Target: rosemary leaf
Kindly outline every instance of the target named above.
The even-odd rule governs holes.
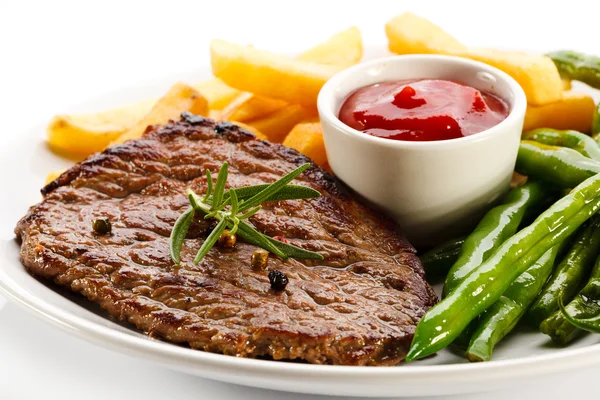
[[[269,241],[264,238],[264,236],[257,231],[251,226],[244,221],[240,221],[238,231],[238,236],[242,237],[245,241],[249,243],[262,248],[276,255],[285,260],[289,258],[285,253],[275,246]]]
[[[290,182],[303,172],[309,167],[310,167],[310,163],[306,163],[287,174],[275,182],[269,185],[258,193],[243,203],[239,211],[241,212],[260,204],[261,203],[278,192]]]
[[[171,232],[170,239],[170,254],[171,258],[177,266],[180,262],[180,255],[183,243],[187,235],[190,226],[195,214],[194,208],[190,207],[178,218]]]
[[[194,260],[194,264],[198,264],[203,258],[210,250],[215,244],[225,229],[227,225],[227,219],[223,218],[217,225],[206,239],[199,250]]]
[[[203,201],[206,202],[209,198],[212,192],[213,187],[213,183],[212,176],[210,170],[207,169],[206,171],[207,183],[207,191],[203,198]]]
[[[262,206],[259,205],[243,214],[242,214],[237,217],[241,220],[246,219],[252,216],[262,209]]]
[[[298,185],[287,185],[263,202],[273,201],[288,200],[301,199],[316,198],[320,196],[319,192],[309,187]],[[257,185],[239,188],[231,189],[226,192],[224,196],[225,201],[229,198],[231,192],[236,192],[239,201],[249,199],[269,186],[269,184],[261,184]]]
[[[223,199],[224,190],[227,178],[228,172],[228,163],[224,162],[219,171],[215,185],[211,210],[215,210],[216,208],[220,206]]]
[[[321,254],[314,252],[286,243],[279,241],[261,233],[257,232],[262,235],[276,247],[285,253],[289,258],[302,259],[323,260],[324,258]]]
[[[232,191],[230,195],[231,207],[231,211],[230,209],[231,215],[237,215],[239,207],[238,199],[237,195],[235,191]]]

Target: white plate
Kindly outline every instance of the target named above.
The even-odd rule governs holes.
[[[511,335],[498,346],[494,354],[494,362],[470,364],[461,357],[445,350],[434,357],[407,365],[387,368],[328,366],[246,359],[202,352],[158,341],[106,319],[100,311],[81,298],[67,293],[66,297],[57,292],[57,288],[45,285],[28,274],[19,261],[19,247],[12,232],[19,218],[25,214],[28,206],[40,201],[39,190],[48,171],[65,168],[72,164],[53,155],[44,144],[44,128],[46,120],[31,129],[12,133],[18,135],[3,151],[4,157],[0,160],[4,176],[3,188],[12,188],[10,193],[4,191],[4,208],[0,222],[2,241],[0,253],[0,287],[7,296],[39,317],[79,337],[120,352],[143,358],[167,367],[203,377],[250,386],[296,392],[348,396],[419,396],[462,393],[491,390],[509,384],[513,386],[539,376],[600,362],[600,336],[588,335],[564,349],[557,348],[543,334],[522,331]],[[159,95],[177,80],[195,82],[208,75],[208,70],[161,79],[149,84],[124,89],[82,104],[70,111],[76,112],[95,111]]]

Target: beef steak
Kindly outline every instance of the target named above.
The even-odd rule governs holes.
[[[211,228],[211,223],[200,218],[193,223],[183,248],[181,266],[175,266],[169,256],[169,234],[177,218],[189,206],[185,191],[189,187],[200,194],[206,190],[205,168],[215,173],[224,161],[229,161],[229,188],[272,182],[309,159],[290,149],[258,139],[233,124],[187,115],[180,121],[149,128],[143,138],[106,149],[73,167],[43,189],[44,200],[22,217],[15,231],[21,242],[21,260],[32,274],[54,281],[96,302],[115,318],[128,321],[153,337],[212,352],[244,357],[268,356],[274,359],[302,359],[311,363],[357,365],[395,365],[404,358],[418,320],[436,301],[435,294],[424,278],[424,272],[412,246],[399,233],[394,223],[356,201],[338,181],[314,165],[294,181],[322,192],[321,198],[268,203],[249,221],[266,235],[286,237],[290,243],[323,254],[324,261],[283,260],[271,255],[266,270],[252,270],[250,259],[256,247],[240,241],[233,249],[214,247],[198,266],[191,261]],[[284,291],[271,290],[267,271],[276,269],[285,273],[290,280]],[[94,235],[91,222],[98,217],[109,217],[113,232],[108,235]]]

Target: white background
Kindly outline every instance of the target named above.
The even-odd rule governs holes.
[[[207,1],[131,2],[122,1],[74,2],[57,1],[23,2],[0,1],[0,157],[4,143],[17,139],[24,128],[49,119],[54,114],[67,111],[81,100],[108,93],[115,89],[195,69],[202,70],[208,65],[208,47],[211,39],[220,38],[285,53],[296,53],[351,25],[360,26],[366,45],[385,45],[384,23],[395,14],[408,10],[429,18],[469,45],[545,50],[569,48],[600,54],[599,2],[595,1],[428,1],[418,0],[374,1]],[[91,345],[48,326],[0,298],[0,399],[218,399],[307,399],[313,397],[246,388],[209,381],[173,372]],[[598,367],[534,381],[527,387],[507,387],[505,391],[481,395],[447,397],[451,399],[560,399],[577,397],[598,398],[600,394],[600,359]],[[0,174],[18,173],[18,165],[11,170],[3,169]],[[10,195],[8,188],[3,188],[2,196]],[[2,231],[3,238],[12,234]]]

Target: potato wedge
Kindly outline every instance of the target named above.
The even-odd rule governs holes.
[[[325,149],[322,131],[320,123],[316,122],[317,123],[302,123],[298,124],[292,129],[283,142],[283,145],[295,149],[313,160],[318,166],[325,167],[327,164],[327,157]]]
[[[425,19],[411,13],[405,13],[392,18],[385,26],[385,30],[388,41],[389,50],[398,54],[456,54],[467,50],[468,49],[453,37],[436,25]]]
[[[244,129],[255,135],[258,139],[264,140],[268,140],[267,136],[254,127],[250,125],[237,121],[232,121],[230,122]]]
[[[203,81],[196,84],[192,85],[201,95],[207,99],[209,108],[212,110],[221,110],[240,94],[240,91],[227,85],[221,80],[217,78],[214,78],[209,80]]]
[[[81,158],[98,151],[102,151],[107,146],[135,124],[135,122],[148,113],[155,101],[149,100],[131,105],[94,114],[64,115],[57,115],[50,122],[47,128],[47,141],[51,148],[60,153],[76,158]]]
[[[189,85],[182,83],[177,83],[171,87],[169,91],[161,98],[155,104],[147,115],[140,120],[130,129],[116,139],[110,144],[119,144],[129,140],[140,138],[144,133],[149,125],[163,124],[167,122],[171,119],[178,119],[182,112],[188,111],[194,114],[207,116],[209,112],[208,102],[199,92]]]
[[[291,104],[267,116],[247,123],[249,125],[253,127],[266,136],[268,140],[277,143],[281,143],[293,127],[311,115],[311,113],[301,106],[295,104]]]
[[[242,46],[215,39],[211,45],[211,63],[213,74],[234,88],[263,96],[283,100],[294,104],[298,104],[314,108],[319,90],[328,79],[342,68],[338,66],[324,65],[291,59],[291,58],[246,46]]]
[[[513,77],[523,87],[529,104],[542,105],[552,103],[560,100],[563,92],[563,83],[556,67],[550,58],[541,55],[485,49],[471,49],[464,46],[437,26],[428,21],[413,14],[407,13],[395,17],[386,24],[386,31],[389,49],[400,54],[419,53],[444,54],[468,58],[486,63],[502,70]]]
[[[296,60],[347,67],[356,64],[362,57],[363,50],[361,32],[355,27],[350,28],[338,33],[327,40],[302,53],[296,57]],[[222,119],[228,120],[245,121],[251,121],[265,116],[285,107],[288,103],[284,101],[254,95],[247,92],[244,92],[223,109]]]
[[[528,105],[525,118],[523,130],[526,131],[538,128],[548,128],[564,130],[570,129],[588,133],[591,129],[595,106],[594,101],[589,95],[575,92],[564,92],[562,99],[554,103],[541,106],[536,106]]]

